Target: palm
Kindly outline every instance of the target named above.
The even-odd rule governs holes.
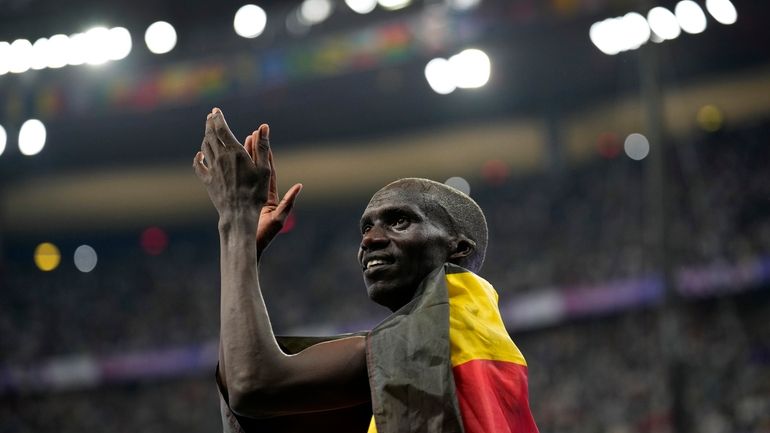
[[[269,151],[268,158],[271,171],[267,199],[260,211],[260,216],[256,234],[257,252],[258,258],[282,228],[294,204],[296,198],[302,188],[302,184],[296,184],[289,189],[281,200],[278,200],[277,187],[277,176],[273,161],[272,151]],[[256,160],[256,153],[255,144],[250,135],[245,141],[244,147],[252,158],[252,160]]]

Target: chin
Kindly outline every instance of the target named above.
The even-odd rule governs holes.
[[[388,281],[376,281],[366,285],[368,296],[372,301],[389,309],[392,311],[396,311],[411,300],[413,294],[407,294],[405,289],[394,282]]]

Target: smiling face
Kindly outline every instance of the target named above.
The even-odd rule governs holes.
[[[454,237],[449,231],[448,217],[441,207],[431,200],[429,194],[417,191],[410,191],[395,187],[379,191],[372,199],[361,217],[361,227],[362,239],[358,255],[369,297],[374,301],[395,311],[412,299],[421,281],[432,271],[447,262],[452,252]]]

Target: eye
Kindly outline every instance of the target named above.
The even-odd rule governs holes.
[[[365,234],[371,229],[371,225],[368,225],[368,224],[361,227],[361,234]]]
[[[396,229],[403,229],[407,227],[409,225],[410,221],[406,216],[399,216],[394,219],[392,226]]]

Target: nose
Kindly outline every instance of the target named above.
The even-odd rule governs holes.
[[[380,226],[375,226],[371,228],[363,235],[361,243],[361,250],[364,251],[375,250],[383,248],[388,245],[389,239],[385,232]]]

